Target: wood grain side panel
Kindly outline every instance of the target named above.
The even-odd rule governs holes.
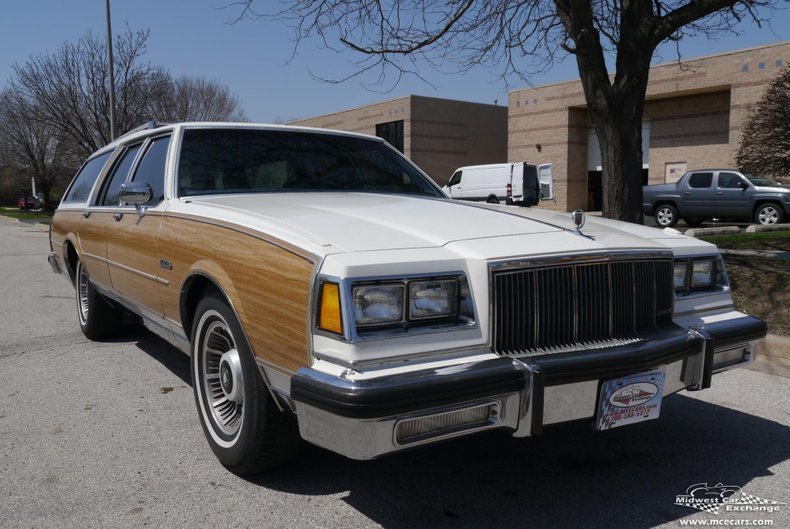
[[[69,237],[73,237],[73,242],[78,251],[80,251],[80,244],[77,238],[80,222],[82,219],[82,212],[74,210],[57,210],[53,216],[51,222],[50,238],[52,250],[62,269],[66,271],[67,259],[65,243]]]
[[[110,219],[107,228],[107,256],[112,289],[136,305],[147,308],[155,314],[162,316],[162,302],[163,289],[158,280],[160,272],[159,233],[162,216],[151,212],[140,218],[135,211],[118,209],[113,214],[122,213],[120,220]]]
[[[106,288],[111,288],[110,276],[106,258],[107,254],[107,227],[111,220],[111,211],[92,211],[90,217],[82,219],[79,228],[79,235],[82,261],[92,281]]]
[[[58,252],[59,247],[63,245],[70,234],[77,234],[80,222],[82,218],[82,212],[75,210],[57,210],[53,216],[51,222],[51,239],[55,246],[54,251]],[[79,241],[74,241],[76,246]]]
[[[204,273],[217,281],[227,294],[235,307],[256,356],[267,362],[291,371],[310,364],[308,331],[311,281],[315,263],[306,257],[298,255],[273,243],[233,229],[189,219],[166,216],[162,226],[160,256],[172,263],[172,270],[161,270],[161,277],[170,282],[162,291],[165,317],[180,323],[179,302],[180,290],[186,278],[194,272]]]

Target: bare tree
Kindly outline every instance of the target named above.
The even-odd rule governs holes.
[[[31,108],[32,116],[36,121],[49,125],[73,141],[77,154],[84,158],[110,141],[108,74],[105,41],[89,33],[76,43],[65,43],[57,53],[32,57],[23,65],[14,65],[9,87],[17,99],[24,99],[36,102]],[[116,79],[116,126],[118,131],[126,131],[149,119],[150,100],[158,96],[167,85],[169,77],[165,69],[141,62],[141,58],[145,51],[149,32],[128,30],[115,38],[114,66]]]
[[[745,127],[738,154],[736,158],[739,168],[745,172],[768,175],[778,178],[790,178],[790,67],[786,66],[775,80],[770,85],[752,113]]]
[[[51,190],[59,181],[63,174],[68,150],[62,135],[50,125],[36,120],[33,116],[36,112],[29,101],[16,99],[10,91],[6,90],[0,94],[0,120],[4,124],[0,132],[0,166],[7,168],[8,185],[17,185],[22,188],[29,186],[31,176],[35,178],[38,188],[44,196],[44,207],[49,204]]]
[[[183,76],[168,82],[158,98],[152,101],[152,114],[165,121],[247,121],[237,97],[233,95],[228,87],[217,82],[196,77]]]
[[[760,22],[756,9],[774,4],[775,0],[465,0],[444,1],[434,0],[281,0],[282,9],[278,11],[258,11],[256,0],[240,0],[241,12],[239,18],[269,18],[290,23],[294,27],[297,46],[303,39],[316,38],[333,50],[352,50],[361,54],[357,70],[348,77],[332,80],[336,82],[376,69],[380,72],[377,82],[381,82],[389,71],[395,71],[397,82],[405,72],[419,75],[418,62],[424,61],[433,68],[451,63],[463,70],[479,65],[499,67],[505,77],[514,74],[525,78],[529,73],[522,64],[538,60],[538,71],[548,68],[559,55],[572,54],[576,60],[589,112],[601,146],[604,191],[603,206],[606,217],[641,222],[641,174],[642,170],[641,127],[650,63],[659,44],[691,34],[713,35],[732,30],[745,16]],[[607,56],[614,59],[614,74],[610,75],[607,66]]]

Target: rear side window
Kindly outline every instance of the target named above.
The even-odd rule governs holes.
[[[694,188],[707,188],[711,187],[713,176],[713,172],[708,172],[704,173],[694,173],[690,176],[689,181],[689,187]]]
[[[87,202],[90,193],[102,169],[110,156],[111,150],[88,161],[76,176],[63,200],[63,203],[76,203]]]
[[[104,195],[100,205],[105,206],[118,206],[120,201],[119,196],[120,184],[126,181],[131,169],[136,156],[142,146],[139,144],[129,148],[115,165],[109,178],[104,190]]]
[[[144,155],[136,170],[133,181],[147,183],[152,187],[152,195],[151,204],[157,204],[164,199],[164,187],[166,159],[170,140],[169,136],[153,140]]]

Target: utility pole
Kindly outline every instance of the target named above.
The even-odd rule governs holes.
[[[110,139],[114,141],[116,132],[115,123],[115,96],[113,58],[112,33],[111,29],[110,0],[105,0],[106,6],[107,45],[108,64],[109,74],[109,97]]]

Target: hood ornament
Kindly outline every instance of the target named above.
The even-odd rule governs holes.
[[[576,228],[576,234],[592,240],[594,240],[594,237],[585,234],[581,232],[581,229],[584,225],[586,221],[586,217],[584,211],[581,209],[575,209],[571,214],[571,219]]]

